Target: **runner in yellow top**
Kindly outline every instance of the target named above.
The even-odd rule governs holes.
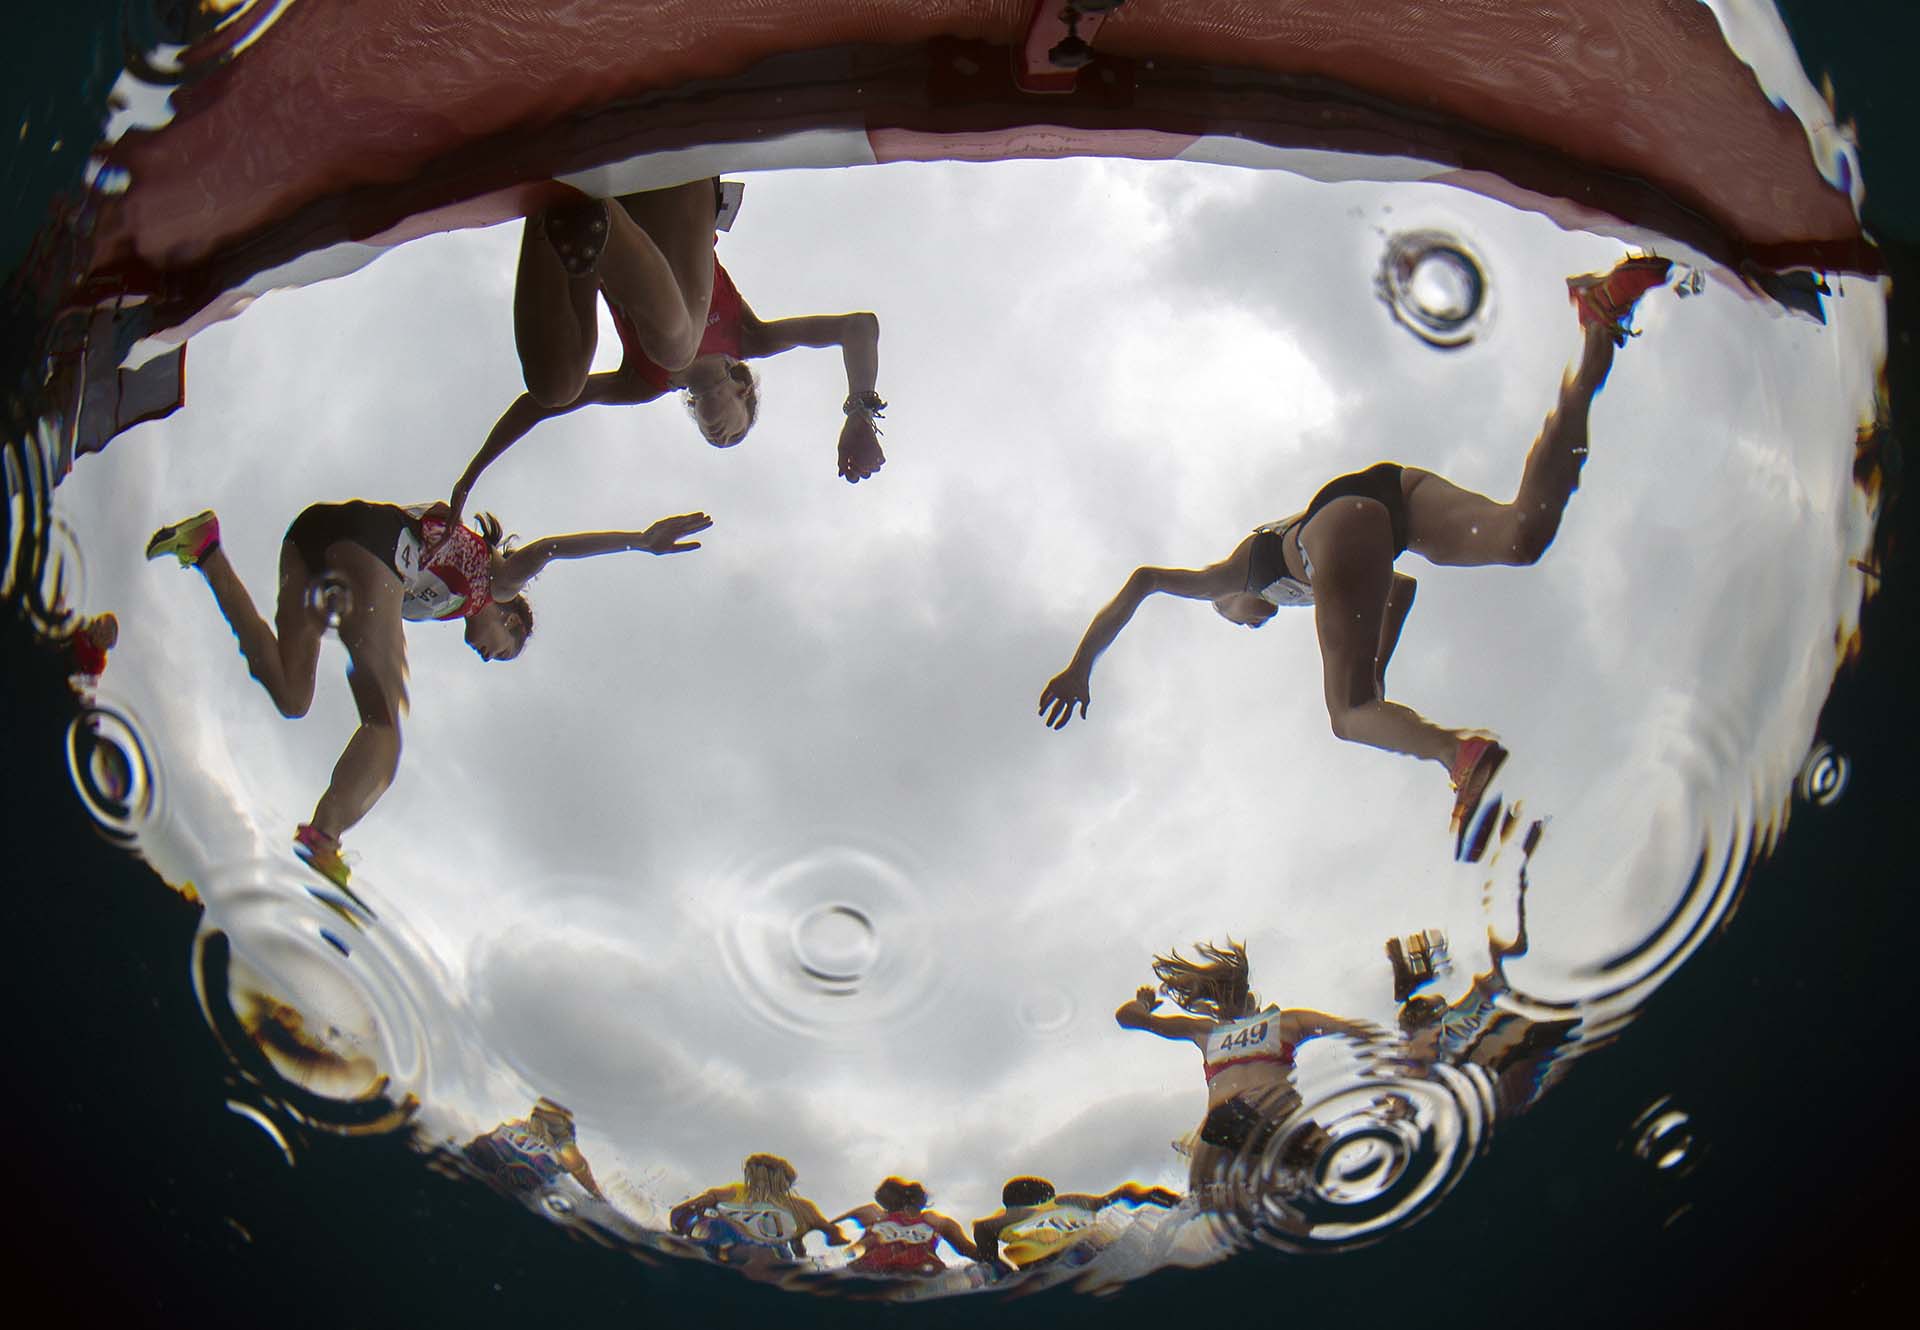
[[[1117,1202],[1175,1206],[1179,1195],[1164,1188],[1147,1188],[1131,1181],[1104,1194],[1057,1194],[1052,1184],[1044,1178],[1028,1176],[1010,1179],[1002,1189],[1003,1209],[974,1222],[972,1233],[982,1261],[993,1264],[1001,1260],[1015,1269],[1028,1269],[1058,1260],[1067,1265],[1079,1264],[1097,1249],[1097,1245],[1086,1241],[1093,1233],[1098,1211]]]
[[[849,1241],[836,1225],[828,1221],[814,1203],[790,1190],[798,1174],[790,1162],[774,1154],[749,1155],[743,1164],[743,1181],[713,1188],[679,1204],[670,1212],[669,1223],[673,1231],[692,1238],[718,1260],[735,1263],[802,1257],[804,1236],[811,1231],[821,1231],[830,1247],[844,1245]]]

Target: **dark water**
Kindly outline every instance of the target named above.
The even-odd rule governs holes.
[[[1327,1261],[1243,1260],[1224,1269],[1158,1275],[1098,1303],[1053,1294],[990,1308],[993,1316],[1049,1324],[1221,1315],[1265,1324],[1464,1325],[1537,1316],[1565,1324],[1697,1324],[1703,1315],[1743,1314],[1764,1325],[1818,1315],[1844,1324],[1901,1295],[1917,1149],[1904,1094],[1916,916],[1910,893],[1915,616],[1912,506],[1895,505],[1888,520],[1884,591],[1864,612],[1865,653],[1840,679],[1819,730],[1853,765],[1842,797],[1825,808],[1799,807],[1777,854],[1754,870],[1743,906],[1716,940],[1663,988],[1615,1047],[1577,1068],[1579,1092],[1553,1095],[1511,1125],[1435,1216],[1384,1244]],[[648,1268],[503,1207],[472,1184],[428,1174],[398,1142],[297,1138],[294,1170],[262,1132],[225,1108],[231,1065],[208,1033],[187,976],[193,913],[133,860],[98,838],[59,771],[69,703],[62,669],[9,626],[6,725],[8,853],[17,943],[6,970],[13,1046],[6,1120],[23,1219],[38,1236],[8,1249],[12,1284],[146,1322],[389,1324],[428,1316],[488,1325],[559,1316],[735,1324],[766,1315],[796,1324],[977,1320],[982,1307],[854,1308],[807,1304],[695,1266]],[[1889,373],[1896,423],[1909,419],[1916,388],[1909,293],[1920,282],[1903,209],[1869,200],[1869,223],[1886,247],[1896,283]],[[64,99],[115,45],[73,40],[40,48],[46,104],[84,119],[85,98]],[[1635,1155],[1636,1120],[1661,1103],[1687,1115],[1685,1159],[1664,1171]],[[1845,63],[1855,29],[1799,22],[1799,36],[1842,86],[1885,87]],[[1913,178],[1890,145],[1879,158],[1871,120],[1863,149],[1871,180]]]

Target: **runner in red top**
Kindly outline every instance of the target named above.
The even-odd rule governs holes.
[[[956,1221],[936,1211],[926,1209],[927,1193],[922,1183],[889,1176],[876,1189],[874,1203],[862,1205],[833,1220],[835,1225],[852,1219],[865,1229],[847,1269],[866,1274],[899,1277],[913,1277],[937,1274],[946,1268],[935,1252],[940,1241],[944,1240],[955,1252],[970,1260],[980,1260],[979,1250]]]
[[[392,782],[400,755],[399,717],[408,705],[404,621],[460,620],[468,642],[485,661],[517,658],[532,630],[532,613],[522,588],[550,562],[627,551],[667,554],[700,548],[688,538],[712,524],[703,512],[665,518],[643,531],[591,532],[542,538],[516,550],[506,546],[498,521],[482,514],[479,529],[452,525],[444,504],[408,509],[389,504],[354,501],[310,506],[288,528],[280,550],[278,595],[272,624],[263,619],[220,544],[220,522],[211,510],[156,531],[146,547],[149,560],[173,555],[181,566],[201,570],[253,673],[286,718],[304,717],[313,699],[321,640],[328,627],[336,627],[349,656],[348,676],[360,721],[311,817],[296,833],[297,854],[343,889],[350,873],[340,854],[340,836],[366,815]]]
[[[746,363],[802,347],[841,347],[848,387],[838,445],[838,473],[852,483],[872,476],[885,464],[875,424],[886,404],[877,394],[879,324],[870,311],[761,321],[747,305],[713,252],[719,181],[710,178],[606,201],[581,197],[526,219],[515,289],[515,336],[527,389],[501,416],[453,490],[450,505],[457,516],[483,470],[541,421],[589,406],[644,403],[680,391],[703,436],[715,447],[731,447],[743,440],[758,416],[758,382]],[[626,353],[619,370],[590,374],[597,343],[597,300],[603,296],[609,306]]]

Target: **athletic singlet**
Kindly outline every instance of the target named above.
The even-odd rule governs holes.
[[[1030,1214],[1000,1230],[999,1241],[1003,1255],[1017,1267],[1023,1267],[1054,1256],[1081,1241],[1092,1231],[1096,1221],[1096,1212],[1050,1200],[1034,1208]]]
[[[713,289],[704,332],[695,355],[722,354],[741,359],[743,301],[729,276],[715,255]],[[625,349],[624,367],[654,389],[664,392],[669,388],[670,372],[651,360],[640,348],[637,331],[626,313],[619,306],[608,301],[615,325]]]
[[[707,1233],[695,1235],[712,1240],[736,1240],[769,1247],[783,1247],[797,1239],[802,1231],[800,1221],[789,1209],[775,1202],[746,1200],[744,1183],[735,1183],[727,1188],[729,1195],[714,1202],[703,1212],[702,1219],[706,1221]]]
[[[850,1267],[868,1271],[913,1272],[944,1268],[934,1252],[940,1238],[929,1221],[900,1212],[888,1212],[869,1227],[866,1233],[871,1240],[862,1255]]]
[[[430,563],[423,562],[425,553],[441,540],[448,527],[443,517],[425,515],[427,508],[408,509],[419,520],[419,532],[402,531],[392,562],[403,583],[402,618],[412,621],[445,620],[473,617],[490,603],[491,551],[480,534],[463,524]]]
[[[503,1180],[526,1186],[551,1185],[566,1171],[555,1145],[523,1122],[509,1122],[502,1125],[467,1148],[468,1157]]]
[[[1261,1012],[1215,1029],[1207,1035],[1203,1051],[1206,1079],[1209,1084],[1228,1067],[1254,1062],[1269,1062],[1289,1067],[1294,1063],[1295,1048],[1281,1038],[1278,1007],[1270,1007]]]
[[[1293,538],[1302,518],[1291,518],[1265,524],[1255,529],[1255,536],[1274,536],[1272,544],[1264,549],[1258,540],[1250,553],[1248,580],[1245,589],[1278,608],[1314,606],[1314,594],[1310,585],[1300,582],[1286,573],[1282,549],[1286,541]],[[1303,546],[1298,546],[1304,571],[1311,577],[1311,567]]]

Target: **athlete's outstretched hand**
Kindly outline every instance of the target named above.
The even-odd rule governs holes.
[[[1136,1001],[1144,1008],[1150,1012],[1158,1003],[1159,997],[1157,987],[1142,985],[1136,992]]]
[[[712,526],[714,521],[702,511],[660,519],[639,534],[632,549],[657,554],[687,552],[701,548],[700,542],[685,539]]]
[[[1084,720],[1090,696],[1089,672],[1076,666],[1070,666],[1052,679],[1041,695],[1038,711],[1047,727],[1057,730],[1064,728],[1071,720],[1076,704]]]
[[[852,484],[874,476],[885,464],[885,457],[878,441],[878,435],[872,420],[858,414],[848,416],[839,436],[838,449],[838,474]]]

